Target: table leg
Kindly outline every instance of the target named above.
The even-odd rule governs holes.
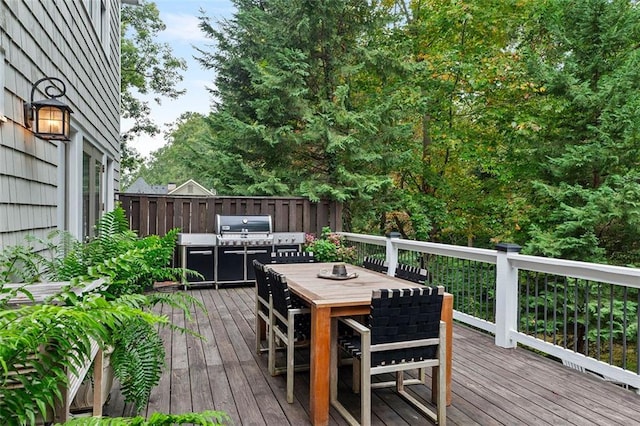
[[[451,405],[452,399],[451,391],[452,375],[452,362],[453,340],[453,295],[449,294],[444,295],[441,316],[441,320],[446,322],[446,362],[447,360],[446,369],[446,396],[447,406]],[[437,367],[432,368],[432,402],[436,403],[437,389]]]
[[[314,426],[327,425],[329,421],[330,389],[330,371],[331,309],[319,307],[312,305],[311,310],[312,323],[311,336],[310,395],[310,413],[311,421]]]

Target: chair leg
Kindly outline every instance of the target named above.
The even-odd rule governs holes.
[[[361,366],[360,373],[360,378],[359,382],[361,382],[360,386],[361,400],[361,426],[370,426],[371,422],[371,362],[370,353],[366,352],[363,352],[360,362]],[[367,346],[369,346],[369,342],[367,342]]]
[[[446,396],[446,366],[447,362],[446,357],[446,327],[443,321],[441,322],[439,331],[440,335],[440,341],[438,349],[438,354],[439,362],[437,375],[438,373],[437,421],[440,426],[446,426],[446,409],[447,405]]]
[[[288,327],[287,340],[287,402],[291,404],[293,401],[294,376],[295,370],[294,354],[295,344],[295,339],[294,334],[293,327]],[[293,319],[291,319],[290,324],[293,324]]]
[[[268,351],[269,342],[268,338],[269,326],[267,322],[259,315],[257,309],[256,312],[255,328],[256,334],[256,353],[259,355],[264,352]],[[262,341],[266,341],[267,345],[267,348],[263,348]],[[256,308],[259,309],[259,307]]]
[[[273,315],[274,314],[270,313],[270,322],[267,332],[268,330],[268,370],[272,377],[276,375],[275,357],[276,357],[275,351],[276,349],[275,340],[275,333],[273,327]]]
[[[256,350],[256,354],[261,354],[262,350],[262,346],[261,342],[262,338],[261,321],[259,316],[256,315],[255,327],[256,329],[256,344],[255,348]]]
[[[255,322],[256,344],[256,354],[260,354],[261,345],[260,341],[261,341],[260,319],[259,312],[259,303],[257,295],[257,290],[256,288],[255,303]]]
[[[397,392],[401,392],[404,391],[404,371],[396,371],[396,388]]]
[[[353,360],[352,374],[353,376],[352,385],[352,389],[353,393],[357,394],[361,392],[361,361],[355,357]]]

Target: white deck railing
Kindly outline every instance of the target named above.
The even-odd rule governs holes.
[[[499,244],[495,250],[407,240],[395,237],[385,237],[348,233],[340,233],[358,248],[360,257],[376,252],[380,256],[384,253],[389,275],[394,275],[397,264],[408,253],[413,254],[413,259],[436,258],[458,259],[474,266],[445,279],[443,275],[434,276],[434,284],[445,284],[454,282],[472,283],[471,271],[477,268],[483,271],[478,285],[466,287],[458,294],[454,293],[454,320],[495,334],[495,344],[508,349],[521,344],[560,359],[564,362],[597,373],[606,378],[640,389],[637,345],[640,329],[638,310],[640,299],[640,269],[524,255],[519,254],[519,247],[511,244]],[[611,342],[605,352],[614,353],[614,346],[632,354],[627,356],[626,368],[617,367],[615,362],[604,362],[589,353],[589,332],[597,337],[599,353],[602,340]],[[602,324],[608,322],[615,304],[625,311],[623,334],[637,326],[635,339],[622,338],[622,343],[613,343],[613,327],[606,328]],[[573,333],[568,323],[573,327],[594,320],[598,327],[586,328],[584,335],[586,355],[570,347],[566,342],[569,335],[580,336],[579,332]],[[482,288],[482,300],[491,300],[492,312],[483,319],[465,308],[478,303],[481,296],[478,288]],[[522,294],[529,294],[529,287],[535,288],[535,295],[541,301],[536,309],[523,308]],[[533,323],[538,331],[524,330],[523,323]],[[565,340],[564,345],[555,344],[557,333]],[[586,307],[579,317],[578,299]],[[446,264],[440,269],[450,271],[456,268]],[[487,271],[490,271],[491,278],[487,280]],[[566,312],[571,311],[573,316],[569,317]],[[568,300],[575,295],[573,303]]]

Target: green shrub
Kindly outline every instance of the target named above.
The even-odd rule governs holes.
[[[356,247],[350,247],[346,245],[346,239],[337,233],[333,233],[329,227],[323,227],[321,235],[318,239],[312,234],[306,234],[304,249],[308,252],[313,252],[316,260],[320,262],[341,262],[352,263],[356,261],[357,257]]]

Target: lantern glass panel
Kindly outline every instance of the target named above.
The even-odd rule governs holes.
[[[36,133],[59,135],[63,135],[65,127],[64,118],[64,111],[56,107],[45,106],[36,111],[37,119],[37,126]]]

